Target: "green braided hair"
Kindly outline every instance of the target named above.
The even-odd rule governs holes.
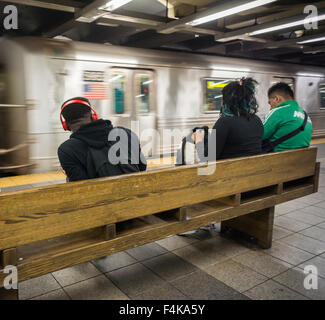
[[[256,113],[258,109],[258,105],[256,100],[255,93],[256,87],[258,83],[254,79],[250,78],[243,78],[239,81],[234,81],[230,83],[222,89],[223,99],[223,105],[221,109],[221,115],[233,117],[234,116],[244,116],[248,118]]]

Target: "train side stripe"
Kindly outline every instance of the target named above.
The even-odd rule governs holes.
[[[278,107],[272,110],[266,115],[264,119],[263,124],[265,124],[274,112],[283,108],[291,106],[289,105],[284,105],[286,106]]]

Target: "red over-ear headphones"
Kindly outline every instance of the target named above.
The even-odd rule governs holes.
[[[61,107],[60,118],[62,125],[62,126],[65,131],[69,129],[68,128],[66,121],[63,120],[62,116],[62,112],[65,107],[73,103],[78,103],[83,104],[87,106],[91,109],[93,113],[92,114],[92,119],[95,120],[93,121],[98,120],[98,115],[93,107],[85,101],[81,100],[69,100]]]

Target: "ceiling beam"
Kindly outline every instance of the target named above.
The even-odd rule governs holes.
[[[178,20],[173,21],[161,26],[157,31],[160,33],[170,34],[168,33],[178,32],[185,24],[197,19],[222,11],[229,9],[235,6],[237,6],[243,4],[247,2],[247,0],[231,0],[229,1],[224,2],[221,4],[215,4],[206,9],[194,14],[190,15]],[[223,34],[221,33],[216,31],[216,34]]]
[[[23,5],[32,6],[42,8],[55,10],[69,12],[74,13],[79,7],[80,9],[80,2],[72,1],[56,1],[56,3],[53,3],[53,1],[46,1],[26,0],[6,0],[6,2]]]
[[[98,9],[103,6],[107,3],[107,0],[95,0],[81,9],[75,12],[75,19],[80,22],[83,22],[90,23],[94,21],[100,17],[103,16],[109,12]]]
[[[64,23],[49,29],[49,30],[43,32],[42,35],[43,37],[52,38],[63,34],[67,32],[77,26],[81,22],[78,22],[74,19],[69,19],[68,21],[64,22]]]
[[[272,27],[283,24],[287,24],[288,23],[293,22],[307,18],[305,17],[307,16],[302,14],[300,15],[296,15],[289,18],[285,18],[266,23],[258,24],[232,31],[223,33],[222,35],[216,35],[215,38],[216,41],[230,41],[235,39],[239,37],[261,29]],[[323,14],[320,11],[319,14]]]
[[[62,24],[54,27],[46,31],[43,35],[47,37],[54,37],[62,34],[67,32],[73,28],[80,22],[85,22],[90,23],[97,19],[101,15],[107,14],[107,12],[99,11],[98,8],[104,5],[108,0],[96,0],[91,3],[87,5],[80,9],[77,9],[74,13],[74,18],[68,20]]]
[[[276,20],[286,18],[292,16],[298,15],[302,13],[306,5],[307,4],[297,4],[293,6],[276,6],[276,3],[274,3],[275,6],[266,11],[259,15],[254,14],[246,15],[239,15],[228,17],[226,27],[228,29],[237,29],[250,26],[256,24],[261,24],[270,22]],[[321,1],[313,4],[319,9],[325,9],[325,1]],[[273,11],[281,11],[276,13]],[[273,13],[269,14],[270,10]]]
[[[102,19],[104,18],[112,20],[117,20],[115,21],[123,26],[123,22],[127,22],[129,26],[133,24],[134,27],[137,24],[150,27],[156,27],[162,23],[163,21],[165,24],[165,18],[158,16],[149,15],[136,12],[132,12],[123,10],[117,13],[113,13],[107,12],[103,17],[98,19]]]
[[[153,30],[148,30],[144,32],[139,33],[128,39],[128,41],[124,42],[123,45],[128,46],[140,47],[145,48],[157,48],[166,45],[186,41],[194,38],[193,34],[182,33],[162,34],[157,33]]]
[[[171,1],[163,0],[156,0],[159,2],[163,5],[168,8],[168,18],[176,19],[175,18],[175,14],[174,5],[169,2]]]
[[[301,49],[305,46],[315,45],[313,44],[315,43],[302,44],[298,44],[297,42],[314,39],[324,35],[324,32],[325,28],[320,28],[317,33],[316,33],[309,35],[304,35],[300,37],[292,38],[284,40],[274,41],[265,41],[265,43],[260,45],[260,46],[257,50],[268,48],[273,49],[273,48],[290,47],[294,48]],[[253,47],[248,49],[248,51],[253,51],[257,49]]]

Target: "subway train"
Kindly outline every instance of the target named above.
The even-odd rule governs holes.
[[[87,97],[101,118],[109,119],[116,125],[132,128],[139,134],[145,153],[148,157],[173,153],[180,145],[182,136],[197,126],[213,126],[219,115],[223,87],[232,80],[250,76],[258,81],[257,98],[259,105],[258,115],[263,118],[268,111],[267,90],[274,83],[280,81],[286,82],[293,87],[296,99],[309,114],[313,122],[314,136],[325,136],[325,68],[311,66],[249,60],[188,53],[132,48],[55,39],[25,38],[0,38],[0,173],[7,172],[19,174],[50,171],[60,168],[57,153],[58,146],[69,137],[69,132],[63,131],[60,120],[60,107],[65,100],[77,96]],[[181,133],[172,138],[167,137],[173,130]]]

